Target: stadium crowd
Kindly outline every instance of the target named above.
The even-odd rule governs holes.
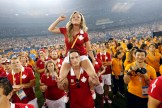
[[[126,96],[127,92],[129,92],[137,97],[135,92],[131,91],[131,87],[135,86],[134,87],[139,86],[138,83],[140,82],[134,82],[138,84],[136,85],[131,84],[131,82],[124,84],[124,82],[123,77],[129,73],[125,73],[129,70],[131,72],[129,68],[130,64],[133,63],[137,59],[135,55],[138,51],[141,53],[138,48],[142,48],[140,47],[144,44],[146,45],[146,49],[145,49],[147,53],[145,62],[154,68],[149,69],[149,70],[153,70],[154,75],[151,77],[150,75],[150,80],[152,80],[156,78],[156,73],[158,77],[162,75],[161,56],[162,51],[161,44],[161,38],[154,38],[148,37],[150,38],[146,38],[138,40],[137,38],[131,38],[130,40],[124,39],[123,41],[111,38],[106,42],[96,43],[92,44],[92,47],[96,55],[96,62],[100,63],[96,67],[101,66],[99,70],[97,68],[98,72],[98,75],[103,77],[99,77],[102,79],[105,74],[110,74],[111,78],[109,76],[105,83],[106,84],[108,84],[108,91],[113,93],[111,97],[104,96],[102,93],[101,97],[97,92],[96,102],[95,100],[97,108],[101,108],[104,104],[105,103],[111,104],[113,101],[114,103],[117,98],[116,97],[124,99],[126,98],[131,98]],[[46,64],[50,64],[56,68],[56,70],[60,68],[63,60],[65,56],[65,52],[61,48],[65,46],[60,46],[52,48],[50,46],[48,47],[43,47],[41,48],[37,51],[33,49],[29,52],[22,51],[17,54],[18,55],[11,58],[8,52],[7,56],[1,55],[1,76],[7,76],[13,83],[12,76],[14,68],[17,65],[14,65],[15,61],[18,61],[17,68],[21,68],[23,66],[25,70],[27,66],[28,71],[35,73],[33,74],[28,74],[24,73],[22,74],[30,77],[30,78],[34,79],[36,78],[32,75],[40,74],[40,82],[40,89],[47,99],[46,104],[50,106],[48,102],[50,102],[47,98],[56,100],[55,96],[56,95],[51,92],[51,90],[57,92],[57,93],[61,93],[60,96],[65,96],[59,99],[66,100],[66,102],[68,98],[67,91],[63,93],[63,91],[57,91],[56,88],[51,89],[47,87],[48,86],[52,86],[50,82],[50,80],[44,80],[49,76],[46,70],[48,68]],[[19,100],[14,102],[33,104],[29,101],[24,101]],[[30,84],[32,80],[31,79],[27,81],[26,82],[23,78],[23,84]],[[23,89],[28,97],[29,94],[23,86]],[[153,58],[151,54],[152,49],[155,54]],[[110,65],[111,69],[109,70],[107,63],[110,62]],[[30,88],[32,88],[35,86],[31,83]],[[128,85],[128,89],[125,90],[124,87]],[[15,74],[15,75],[16,80],[19,75]],[[132,43],[135,41],[139,41],[139,43]],[[19,84],[21,82],[16,82],[16,84]],[[15,86],[16,90],[19,87]],[[144,102],[145,105],[147,105],[147,102]],[[32,100],[36,99],[34,96]],[[104,67],[107,67],[105,71]],[[132,74],[136,74],[133,71]],[[43,85],[47,83],[47,85],[45,86]],[[140,89],[137,87],[136,89],[138,88],[140,93]],[[53,95],[55,97],[49,97]],[[133,107],[135,104],[137,103],[133,103]],[[142,107],[142,103],[138,102],[140,103]],[[34,55],[34,57],[32,56],[30,55]],[[50,72],[50,68],[49,66],[49,70]],[[29,96],[30,98],[33,96]],[[115,82],[118,81],[119,79],[119,82]],[[55,82],[52,83],[55,84]],[[105,53],[106,55],[103,54]],[[108,57],[103,57],[106,56]],[[122,72],[124,73],[119,73]],[[47,92],[48,94],[45,93]],[[148,102],[147,98],[146,99]]]
[[[143,37],[152,36],[152,32],[160,31],[162,27],[161,28],[161,23],[157,23],[159,24],[148,24],[138,25],[130,27],[126,27],[120,28],[113,30],[102,30],[99,32],[95,31],[97,32],[90,31],[89,33],[89,37],[92,43],[100,42],[105,41],[112,37],[113,38],[120,38],[118,39],[129,38],[136,37],[138,38]],[[25,36],[25,37],[20,35],[19,37],[2,38],[0,41],[0,50],[3,51],[7,50],[11,51],[15,49],[22,49],[22,50],[28,48],[39,48],[45,46],[53,45],[57,44],[61,44],[62,46],[64,39],[63,41],[63,36],[59,35],[55,35],[45,34],[48,36],[40,36],[43,34],[39,33],[41,34],[33,35]]]

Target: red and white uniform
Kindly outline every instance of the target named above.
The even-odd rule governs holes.
[[[37,68],[40,69],[44,69],[45,65],[45,62],[40,59],[38,59],[36,63]],[[40,72],[40,78],[44,73],[43,71],[41,74]],[[46,61],[51,60],[49,59],[51,58],[47,58],[47,59],[44,60]]]
[[[52,76],[51,75],[47,76],[48,75],[44,74],[43,75],[41,78],[41,83],[43,83],[48,87],[46,91],[45,92],[45,97],[48,99],[53,100],[57,100],[64,96],[65,94],[65,92],[64,91],[59,89],[57,85],[56,79],[52,79]]]
[[[59,59],[54,60],[53,58],[54,62],[58,68],[59,70],[60,71],[62,64],[63,61],[62,60],[58,58]]]
[[[85,42],[89,41],[89,38],[87,33],[82,30],[80,30],[80,32],[75,36],[74,37],[73,42],[69,42],[67,33],[67,29],[65,28],[60,28],[61,33],[64,35],[64,39],[66,47],[66,53],[70,50],[73,43],[78,35],[79,35],[79,36],[73,48],[73,49],[77,49],[75,50],[79,51],[80,55],[82,56],[83,55],[87,55],[87,53],[86,49],[84,45]]]
[[[8,74],[4,71],[3,71],[1,72],[0,73],[0,77],[6,77],[7,75]]]
[[[105,66],[106,68],[106,70],[104,74],[102,75],[101,75],[103,83],[103,84],[110,85],[111,85],[111,65]],[[107,52],[101,53],[101,52],[97,54],[97,58],[101,60],[103,65],[105,64],[103,63],[106,63],[112,60],[111,57],[111,55]]]
[[[97,72],[97,75],[100,70],[102,66],[102,63],[100,59],[95,58],[96,60],[94,67],[96,74]],[[100,75],[99,77],[100,85],[97,87],[95,87],[96,92],[99,94],[103,94],[104,92],[103,88],[102,79]],[[99,86],[100,86],[100,87],[99,88]]]
[[[88,78],[89,78],[86,72],[84,71],[83,70],[81,67],[80,71],[80,75],[79,82],[80,88],[77,88],[76,77],[76,76],[72,68],[71,69],[69,73],[67,79],[68,77],[69,87],[69,96],[70,108],[94,108],[94,103],[90,89],[89,82],[88,83]]]
[[[27,64],[26,68],[27,67],[28,67],[32,69],[33,70],[34,70],[32,66],[33,65]]]
[[[27,67],[31,69],[32,69],[33,73],[34,73],[33,67],[29,64],[28,64],[25,66],[22,67]]]
[[[98,74],[98,73],[102,66],[102,64],[101,60],[96,58],[96,61],[94,67],[96,73]],[[100,75],[99,78],[100,82],[102,82],[102,79]]]
[[[12,74],[14,73],[13,72],[8,74],[8,76],[7,76],[9,81],[10,81],[12,85],[20,85],[20,81],[22,80],[22,84],[25,84],[30,82],[30,81],[35,79],[35,77],[31,68],[25,67],[26,68],[22,67],[22,75],[21,77],[21,72],[17,73]],[[29,87],[31,88],[23,88],[24,93],[25,91],[26,97],[21,100],[20,99],[17,94],[13,94],[12,98],[12,102],[15,103],[30,103],[31,101],[36,99],[35,94],[33,88],[34,87]]]
[[[65,100],[64,102],[65,98],[65,92],[62,90],[58,88],[57,83],[55,77],[53,79],[51,75],[47,76],[48,75],[44,74],[43,75],[41,78],[41,83],[43,83],[47,86],[47,90],[45,91],[46,103],[49,108],[52,108],[53,106],[57,107],[56,106],[59,108],[65,108]]]
[[[102,53],[101,52],[97,54],[97,58],[101,60],[104,66],[105,61],[106,62],[112,61],[111,56],[108,52]],[[106,70],[104,74],[103,75],[107,74],[111,74],[111,65],[107,66],[106,65]]]
[[[162,108],[162,76],[159,77],[151,82],[148,92],[149,95],[154,98],[160,101],[161,101],[161,103],[158,108]]]
[[[3,67],[0,67],[0,76],[6,76],[6,73]]]
[[[11,103],[11,107],[9,108],[34,108],[34,106],[30,104],[26,104],[18,103]]]

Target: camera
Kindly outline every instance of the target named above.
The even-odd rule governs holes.
[[[142,74],[144,74],[148,71],[144,68],[139,68],[135,71],[136,75],[138,72]]]

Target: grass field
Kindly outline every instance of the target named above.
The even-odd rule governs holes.
[[[109,104],[105,103],[104,108],[126,108],[126,98],[124,98],[119,95],[117,95],[114,99],[113,96],[112,92],[110,92],[109,95],[112,100],[112,104]],[[44,99],[42,93],[39,89],[39,76],[36,72],[35,77],[36,75],[36,85],[35,90],[36,92],[35,93],[38,100],[38,102],[39,108],[41,108],[44,103]]]

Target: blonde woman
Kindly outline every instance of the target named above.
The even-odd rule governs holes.
[[[41,82],[42,86],[41,84],[40,88],[44,93],[45,91],[46,103],[48,107],[49,108],[65,108],[65,93],[64,91],[59,89],[57,85],[56,79],[58,78],[58,73],[55,63],[54,64],[53,60],[50,60],[46,62],[45,67],[45,72],[42,76],[41,78]]]
[[[92,81],[96,80],[97,79],[97,75],[96,74],[93,66],[89,59],[88,60],[87,54],[92,58],[92,62],[95,63],[95,58],[94,58],[92,50],[87,31],[87,28],[84,17],[80,12],[73,12],[68,23],[67,23],[66,27],[62,28],[57,27],[58,23],[65,20],[66,18],[65,16],[61,16],[53,23],[52,23],[48,29],[51,32],[56,33],[60,33],[64,35],[64,37],[66,48],[66,52],[67,54],[70,49],[74,49],[78,51],[79,51],[80,55],[81,65],[82,67],[88,74],[93,79]],[[59,83],[62,83],[63,85],[63,81],[66,77],[71,67],[70,64],[68,54],[67,55],[64,60],[61,68],[60,73]],[[96,82],[91,82],[94,83]]]

